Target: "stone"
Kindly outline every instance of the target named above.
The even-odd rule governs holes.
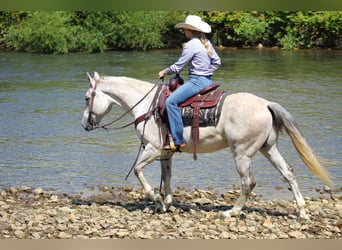
[[[122,238],[129,235],[130,233],[127,231],[119,231],[115,233],[116,236],[120,238]]]
[[[176,215],[173,216],[173,220],[177,223],[180,224],[183,220],[180,216],[176,214]]]
[[[114,230],[108,230],[110,231],[106,231],[104,234],[105,237],[111,237],[117,234],[115,233],[118,231]]]
[[[151,232],[149,231],[148,231],[141,230],[137,231],[135,235],[137,238],[144,239],[152,239]]]
[[[266,219],[263,224],[263,226],[269,229],[271,229],[273,227],[273,223],[268,219]]]
[[[60,232],[57,237],[60,239],[68,239],[72,237],[72,235],[64,232]]]
[[[24,239],[25,235],[25,233],[24,232],[20,230],[16,230],[14,233],[15,236],[20,239]]]
[[[34,232],[31,234],[33,239],[40,239],[41,238],[39,234],[40,233]]]
[[[12,187],[9,189],[10,194],[15,195],[18,191],[16,188]]]
[[[280,231],[278,231],[277,235],[279,240],[280,239],[286,239],[290,238],[288,234],[284,232]]]
[[[25,192],[30,192],[31,190],[31,188],[27,186],[22,186],[20,189],[20,191]]]
[[[74,209],[71,209],[71,208],[67,206],[62,206],[64,207],[57,208],[58,213],[59,212],[66,213],[70,213],[74,212]],[[58,202],[58,199],[57,200]]]
[[[292,231],[287,234],[292,238],[297,239],[303,239],[307,237],[301,232],[299,231]]]
[[[200,205],[209,205],[213,203],[212,200],[211,200],[207,198],[203,197],[204,198],[198,198],[193,200],[194,203]]]
[[[342,229],[342,219],[339,219],[336,223],[335,225],[340,229]]]
[[[34,190],[34,194],[36,195],[40,195],[44,193],[43,189],[41,188],[37,188]]]
[[[224,231],[219,234],[219,238],[224,239],[229,239],[230,237],[230,233],[229,233],[225,231]]]
[[[331,192],[332,191],[331,187],[327,186],[325,186],[324,189],[325,192]]]
[[[50,198],[50,202],[57,203],[59,199],[57,195],[52,195]]]

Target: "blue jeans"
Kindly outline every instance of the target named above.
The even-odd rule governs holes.
[[[166,101],[166,108],[169,121],[170,129],[171,134],[174,141],[175,145],[179,145],[185,143],[183,135],[183,123],[181,113],[179,107],[179,105],[191,97],[199,93],[203,89],[211,84],[212,82],[209,77],[194,75],[189,75],[189,80],[180,87],[169,96]]]

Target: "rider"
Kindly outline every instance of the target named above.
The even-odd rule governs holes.
[[[212,83],[211,78],[215,70],[217,70],[221,63],[221,60],[211,43],[205,36],[204,33],[211,33],[211,27],[198,16],[194,15],[190,15],[186,17],[185,23],[179,23],[175,25],[175,28],[183,28],[186,36],[189,40],[184,46],[180,57],[177,62],[176,62],[169,67],[159,72],[159,78],[164,78],[165,75],[176,73],[180,73],[189,62],[191,65],[189,69],[189,80],[177,89],[173,93],[166,101],[166,106],[170,127],[171,135],[177,150],[187,145],[183,136],[183,124],[180,110],[178,106],[189,98],[199,93],[203,89]],[[170,149],[170,145],[166,145],[163,149]]]

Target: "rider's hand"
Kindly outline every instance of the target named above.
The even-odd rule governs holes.
[[[164,78],[166,74],[165,73],[164,71],[160,71],[158,75],[159,76],[159,80],[160,79]]]

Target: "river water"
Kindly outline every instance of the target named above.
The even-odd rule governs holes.
[[[144,52],[109,52],[97,54],[46,55],[10,52],[0,52],[0,112],[1,116],[0,131],[0,188],[28,186],[34,188],[38,187],[71,194],[82,192],[86,193],[94,186],[118,187],[128,185],[139,187],[137,179],[132,174],[126,182],[124,178],[132,165],[138,151],[139,142],[132,127],[117,131],[98,130],[90,132],[84,131],[80,123],[81,115],[85,106],[84,95],[88,87],[86,72],[98,71],[102,75],[123,75],[157,83],[157,73],[177,59],[181,51],[175,50]],[[341,51],[291,51],[269,50],[223,50],[218,52],[222,59],[222,65],[214,77],[214,81],[220,83],[222,88],[231,92],[250,92],[281,104],[295,117],[304,135],[316,154],[320,157],[328,160],[326,166],[333,176],[335,187],[341,187],[342,179],[342,158],[341,154],[342,142],[342,55]],[[172,184],[173,188],[181,185],[193,190],[194,188],[205,189],[210,188],[218,192],[230,190],[241,182],[230,153],[227,149],[215,153],[198,155],[198,161],[193,161],[191,154],[177,154],[174,161]],[[257,180],[257,185],[254,192],[267,198],[292,198],[292,193],[287,189],[288,185],[266,159],[258,153],[253,159],[252,168]],[[304,196],[317,195],[314,188],[321,188],[325,185],[310,173],[299,158],[285,132],[279,143],[280,151],[295,170],[299,186]],[[145,168],[144,173],[153,186],[158,187],[160,178],[159,162],[156,162]],[[103,122],[110,121],[124,112],[119,107],[115,107]],[[121,123],[131,122],[132,118],[127,116]]]

